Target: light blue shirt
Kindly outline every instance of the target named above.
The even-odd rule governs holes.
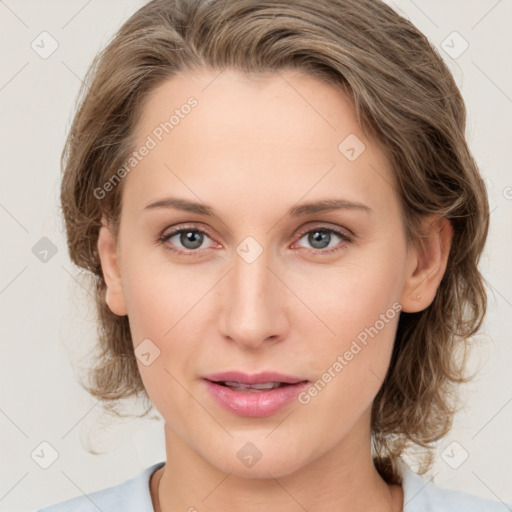
[[[399,469],[402,479],[402,486],[404,494],[404,501],[403,512],[512,512],[512,506],[499,501],[495,501],[477,497],[467,493],[446,489],[436,485],[413,472],[402,460]],[[100,511],[105,512],[154,512],[151,497],[149,484],[152,473],[163,466],[166,462],[159,462],[147,468],[134,477],[120,484],[44,507],[36,512],[96,512]]]

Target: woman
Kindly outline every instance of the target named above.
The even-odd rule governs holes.
[[[464,381],[464,367],[455,356],[481,325],[487,302],[477,265],[487,236],[489,211],[485,188],[464,137],[465,106],[451,75],[424,35],[383,3],[372,0],[344,1],[156,0],[134,13],[94,62],[63,153],[62,205],[72,261],[95,275],[102,351],[88,391],[112,406],[121,398],[140,394],[159,411],[165,422],[166,459],[122,484],[52,506],[42,510],[200,510],[352,510],[393,511],[504,510],[504,504],[436,487],[408,468],[401,457],[410,445],[424,448],[423,471],[431,464],[431,444],[449,431],[453,414],[452,385]]]

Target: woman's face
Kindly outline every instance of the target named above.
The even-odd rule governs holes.
[[[102,229],[99,244],[108,287],[108,304],[114,313],[128,316],[140,372],[149,396],[167,424],[166,431],[175,443],[222,471],[248,476],[284,475],[334,452],[348,456],[369,446],[371,404],[381,385],[389,364],[400,308],[411,311],[417,294],[415,276],[418,255],[407,246],[392,169],[376,144],[363,135],[350,102],[337,89],[312,77],[291,70],[252,80],[230,69],[220,73],[203,71],[170,79],[149,95],[136,131],[139,158],[124,178],[121,223],[116,247],[107,229]],[[271,382],[286,382],[273,390]]]

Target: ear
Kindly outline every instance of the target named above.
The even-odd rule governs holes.
[[[109,308],[113,313],[119,316],[125,316],[127,312],[123,293],[119,262],[117,251],[117,246],[115,238],[104,216],[101,221],[102,225],[100,229],[97,244],[98,251],[104,278],[107,286],[106,297],[106,301]]]
[[[453,236],[453,230],[450,220],[436,215],[432,215],[425,218],[422,224],[425,235],[415,244],[408,249],[407,262],[406,266],[407,270],[401,297],[402,311],[407,312],[418,312],[428,307],[434,299],[438,288],[446,269]]]

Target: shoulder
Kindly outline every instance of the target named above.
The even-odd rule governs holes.
[[[510,512],[512,508],[509,504],[501,502],[478,497],[468,493],[452,490],[439,486],[415,473],[401,460],[399,464],[402,481],[402,486],[404,494],[404,499],[403,512]]]
[[[149,485],[151,474],[159,468],[164,465],[164,462],[159,462],[145,469],[140,473],[134,477],[120,484],[53,504],[41,508],[36,512],[98,512],[99,509],[103,512],[110,512],[122,510],[125,512],[153,512],[153,509]]]

